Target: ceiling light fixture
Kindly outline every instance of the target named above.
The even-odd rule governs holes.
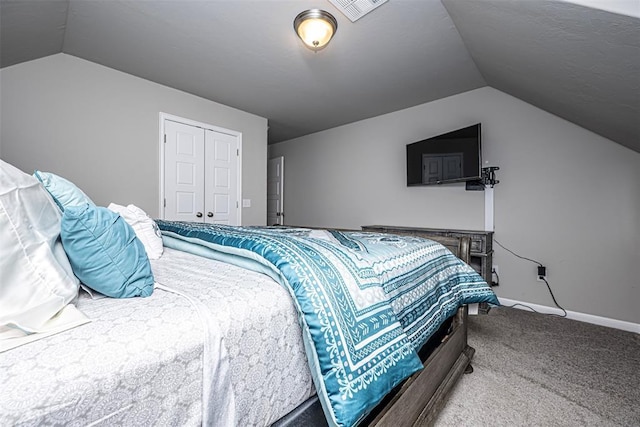
[[[311,9],[300,13],[294,20],[294,28],[300,39],[304,42],[306,46],[315,51],[322,49],[327,45],[337,30],[337,22],[334,16],[324,10],[316,9]]]

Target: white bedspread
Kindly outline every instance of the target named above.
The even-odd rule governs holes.
[[[151,261],[156,281],[195,294],[209,307],[221,330],[229,356],[233,388],[235,393],[236,426],[267,426],[295,408],[315,392],[302,341],[302,334],[296,310],[287,291],[267,276],[224,263],[165,248],[165,254],[159,261]],[[204,275],[210,286],[202,286],[201,280]]]
[[[0,425],[133,425],[176,426],[201,425],[203,421],[203,373],[229,369],[234,396],[220,395],[214,383],[210,414],[225,412],[215,404],[235,399],[235,425],[269,425],[313,394],[314,390],[306,360],[295,309],[287,292],[266,276],[214,261],[167,249],[161,259],[151,262],[156,281],[191,298],[158,289],[148,298],[90,300],[84,293],[76,304],[93,322],[0,354]],[[230,359],[219,358],[224,349],[209,355],[208,367],[203,366],[204,336],[218,337]],[[216,330],[208,330],[193,301],[194,297],[199,308],[208,311],[209,329],[217,323]]]

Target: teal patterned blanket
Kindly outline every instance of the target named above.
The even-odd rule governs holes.
[[[397,384],[423,367],[416,352],[449,316],[462,305],[479,302],[498,304],[496,296],[477,273],[440,244],[422,238],[374,233],[348,232],[273,227],[237,227],[198,223],[158,221],[166,246],[225,261],[266,273],[287,288],[293,297],[303,324],[304,342],[317,391],[330,426],[356,426]]]

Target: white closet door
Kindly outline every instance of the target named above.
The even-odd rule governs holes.
[[[238,137],[220,132],[207,129],[205,133],[205,198],[206,222],[231,225],[239,225],[238,175]]]
[[[197,222],[204,221],[204,203],[205,163],[205,134],[202,128],[166,120],[165,127],[164,168],[164,184],[165,204],[164,219]]]

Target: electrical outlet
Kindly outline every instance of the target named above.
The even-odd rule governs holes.
[[[537,267],[537,281],[541,282],[545,282],[546,280],[547,271],[546,266],[542,266],[542,265]]]

